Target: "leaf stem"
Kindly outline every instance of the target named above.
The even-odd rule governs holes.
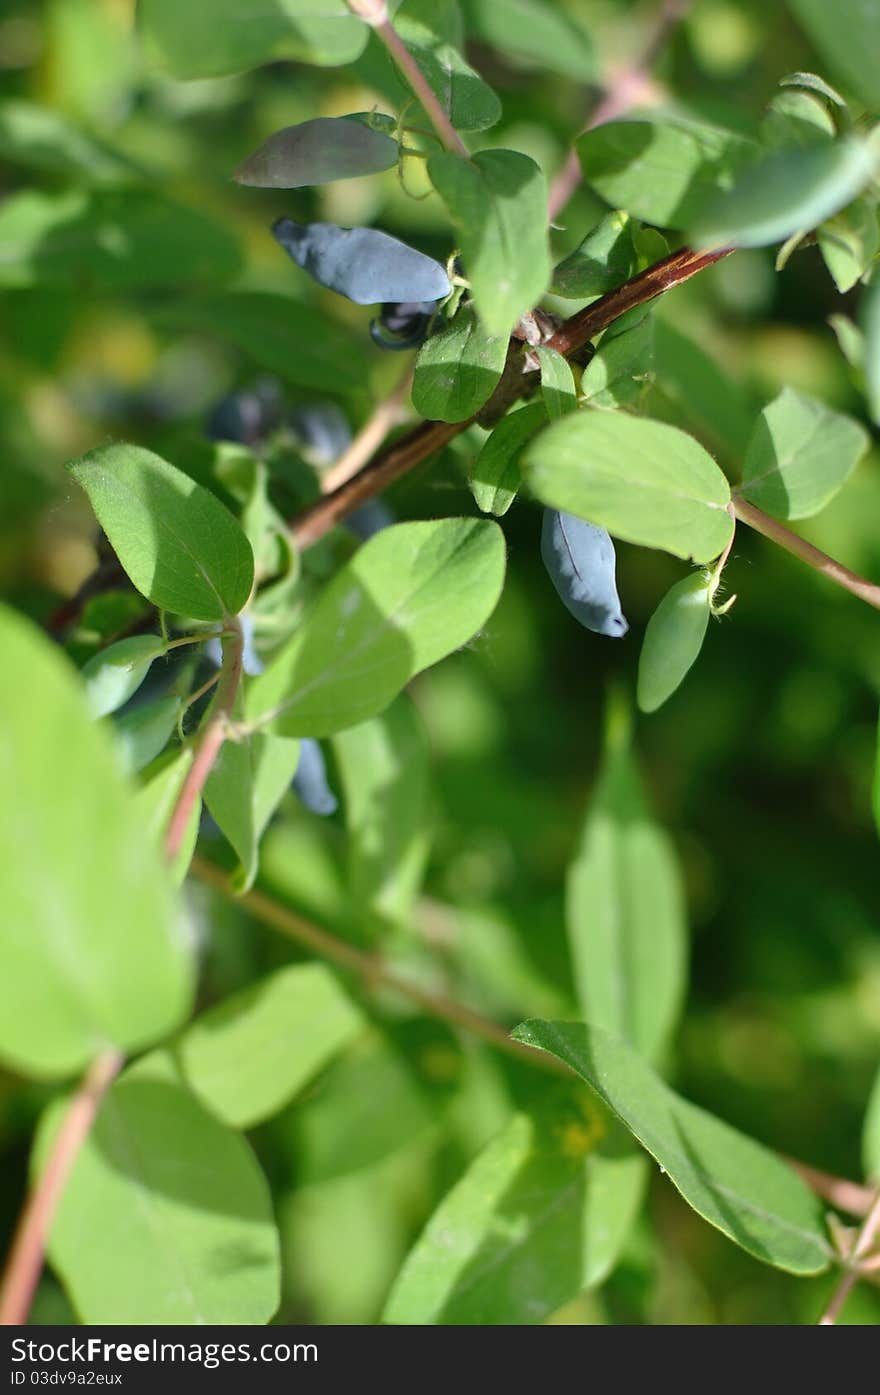
[[[49,1232],[62,1194],[78,1155],[93,1124],[103,1099],[122,1066],[124,1057],[118,1050],[112,1049],[100,1053],[91,1063],[70,1103],[56,1135],[46,1164],[21,1213],[0,1288],[0,1325],[21,1325],[26,1322],[35,1290],[41,1274]]]
[[[469,160],[469,153],[436,95],[410,52],[394,28],[389,16],[385,0],[347,0],[348,8],[356,15],[371,26],[402,74],[430,120],[441,142],[447,150]]]
[[[736,516],[749,526],[797,557],[815,570],[875,608],[880,609],[880,585],[869,582],[841,564],[744,499],[735,495],[733,499],[733,505]]]
[[[223,660],[221,665],[216,697],[207,721],[197,737],[194,757],[172,811],[164,844],[165,857],[171,863],[179,852],[193,810],[228,735],[242,674],[244,641],[242,628],[238,617],[227,617],[224,624],[228,629],[228,636],[223,642]]]
[[[861,1262],[868,1257],[880,1233],[880,1184],[875,1190],[873,1203],[855,1240],[846,1262],[846,1269],[835,1292],[826,1309],[819,1320],[819,1325],[834,1325],[841,1312],[850,1293],[861,1276]]]

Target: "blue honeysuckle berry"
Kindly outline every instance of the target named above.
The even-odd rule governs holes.
[[[341,408],[333,402],[320,402],[297,407],[290,413],[289,423],[300,445],[311,462],[318,467],[333,464],[350,444],[352,437],[351,428]]]
[[[627,633],[628,624],[622,612],[615,579],[616,558],[613,542],[605,530],[573,515],[548,508],[544,510],[541,544],[542,559],[560,599],[576,620],[587,629],[614,638],[620,638]]]
[[[300,224],[289,218],[280,218],[272,225],[272,234],[295,262],[323,287],[336,291],[359,305],[441,300],[450,293],[451,288],[446,271],[440,263],[386,233],[370,228],[345,228],[325,223]]]
[[[299,762],[292,783],[292,787],[302,804],[313,813],[323,816],[333,815],[338,806],[338,802],[328,784],[324,757],[320,744],[312,738],[301,738]]]
[[[371,338],[379,347],[389,350],[405,350],[418,347],[424,342],[429,326],[437,308],[437,301],[418,301],[414,302],[391,302],[384,304],[379,317],[371,322],[370,329]]]

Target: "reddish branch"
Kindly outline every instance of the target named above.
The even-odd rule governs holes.
[[[378,453],[365,468],[292,520],[291,529],[297,546],[304,549],[317,541],[363,503],[381,492],[402,475],[425,461],[472,424],[475,416],[458,423],[423,422]],[[568,319],[547,343],[565,356],[572,355],[626,312],[653,299],[729,254],[730,249],[698,254],[686,246],[656,263]]]
[[[124,1062],[121,1053],[110,1049],[95,1058],[70,1103],[53,1142],[46,1165],[22,1212],[0,1287],[0,1325],[20,1325],[26,1322],[35,1290],[42,1270],[48,1237],[58,1204],[77,1157],[93,1124],[103,1100]]]

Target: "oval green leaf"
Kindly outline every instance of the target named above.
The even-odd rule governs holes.
[[[123,567],[138,591],[161,609],[206,621],[218,621],[241,610],[249,597],[254,577],[253,553],[241,526],[215,495],[152,452],[133,445],[119,444],[99,447],[68,467],[85,492]]]
[[[93,716],[99,718],[117,710],[136,692],[143,682],[153,661],[166,652],[166,646],[159,636],[139,635],[117,641],[91,657],[81,671],[86,690],[86,699]]]
[[[190,1007],[192,963],[160,859],[145,837],[134,796],[124,782],[109,734],[91,719],[76,672],[50,642],[14,613],[0,610],[0,649],[13,681],[0,685],[0,724],[4,733],[0,800],[0,897],[4,918],[4,967],[0,982],[0,1056],[15,1069],[44,1078],[74,1073],[110,1044],[127,1050],[142,1048],[172,1031]]]
[[[504,538],[494,521],[448,518],[435,521],[405,523],[383,529],[363,546],[323,592],[303,626],[262,675],[251,684],[247,707],[249,720],[270,721],[278,734],[322,737],[354,725],[382,711],[413,676],[473,638],[492,613],[502,590],[505,562]]]
[[[816,1274],[828,1268],[832,1254],[824,1233],[822,1205],[798,1175],[771,1151],[673,1092],[632,1048],[601,1029],[583,1024],[532,1020],[515,1029],[514,1039],[554,1055],[584,1079],[654,1158],[692,1208],[750,1254],[781,1269],[798,1274]]]
[[[267,188],[299,188],[384,171],[398,163],[398,144],[392,137],[361,122],[343,117],[318,117],[295,126],[286,127],[270,136],[235,172],[234,179],[243,185]]]
[[[293,965],[265,977],[200,1015],[185,1033],[177,1048],[178,1065],[191,1089],[216,1116],[233,1127],[248,1128],[273,1115],[311,1080],[365,1025],[364,1019],[328,969],[319,964]]]
[[[543,402],[532,403],[508,413],[494,428],[483,444],[473,465],[470,478],[471,489],[476,503],[481,512],[501,517],[508,512],[521,485],[520,457],[525,445],[547,421],[547,412]]]
[[[215,77],[244,71],[272,61],[287,59],[309,64],[333,66],[352,62],[365,47],[369,31],[361,20],[352,16],[343,0],[278,0],[249,0],[244,7],[239,0],[212,0],[208,3],[181,3],[177,0],[138,0],[138,24],[149,54],[174,77],[185,79]]]
[[[427,419],[454,422],[466,420],[482,407],[494,390],[503,372],[508,346],[507,335],[489,335],[470,306],[465,307],[446,325],[423,344],[418,354],[412,391],[412,402],[417,411]]]
[[[83,1324],[264,1324],[272,1316],[279,1302],[280,1267],[279,1246],[268,1185],[246,1140],[214,1117],[183,1084],[169,1056],[156,1051],[125,1072],[108,1093],[93,1128],[80,1151],[62,1195],[49,1238],[48,1254]],[[46,1159],[64,1101],[44,1115],[35,1144],[34,1163],[38,1169]],[[89,1243],[83,1242],[83,1225],[88,1227]]]
[[[728,481],[707,452],[689,435],[664,423],[619,412],[579,411],[551,424],[527,448],[523,456],[524,477],[535,496],[546,505],[579,516],[626,541],[671,552],[680,557],[707,562],[720,555],[732,535],[733,521],[727,512],[730,496]]]
[[[745,456],[742,484],[738,492],[765,511],[781,519],[799,519],[818,513],[841,488],[870,444],[868,433],[852,418],[833,410],[817,399],[785,387],[774,400],[763,409],[754,427]]]

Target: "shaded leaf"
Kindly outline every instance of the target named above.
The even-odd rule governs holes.
[[[605,123],[577,138],[576,146],[586,181],[613,206],[662,227],[687,227],[701,210],[708,196],[731,186],[736,172],[757,154],[754,143],[730,131],[682,117],[661,117],[651,120],[622,120]]]
[[[299,742],[272,735],[254,733],[238,741],[225,741],[203,790],[205,804],[220,829],[238,855],[240,865],[234,877],[236,889],[243,892],[251,886],[257,874],[259,843],[265,828],[290,785],[299,761]]]
[[[398,144],[390,136],[361,122],[343,117],[318,117],[295,126],[286,127],[274,133],[236,169],[234,177],[239,184],[266,188],[298,188],[383,171],[395,165],[398,159]]]
[[[607,1128],[596,1107],[570,1093],[567,1107],[557,1109],[555,1124],[538,1115],[518,1113],[478,1156],[437,1208],[398,1274],[383,1315],[384,1322],[414,1324],[517,1325],[539,1323],[582,1290],[600,1283],[616,1262],[641,1200],[645,1179],[644,1160],[635,1155],[605,1153],[596,1148]]]
[[[822,1223],[822,1205],[797,1175],[771,1151],[674,1093],[630,1047],[599,1028],[572,1023],[534,1021],[519,1026],[513,1034],[516,1040],[551,1053],[582,1077],[658,1162],[687,1202],[704,1218],[758,1259],[795,1274],[813,1274],[827,1270],[831,1256]]]
[[[183,1084],[167,1054],[155,1052],[128,1069],[109,1091],[93,1128],[79,1152],[62,1195],[49,1238],[49,1256],[84,1324],[187,1324],[266,1323],[278,1306],[280,1275],[279,1247],[268,1186],[246,1141],[212,1116]],[[49,1109],[41,1123],[34,1149],[35,1169],[44,1164],[64,1102]],[[89,1244],[83,1243],[84,1225],[89,1230]]]
[[[483,444],[472,467],[470,479],[471,488],[475,501],[482,512],[500,517],[506,514],[515,498],[521,484],[520,456],[525,445],[548,420],[545,406],[540,402],[526,405],[507,414],[494,428]]]
[[[4,969],[0,981],[0,1054],[14,1069],[48,1079],[80,1070],[94,1055],[111,1045],[130,1050],[147,1046],[173,1029],[190,1008],[192,962],[159,858],[146,841],[133,792],[122,777],[108,732],[91,720],[76,671],[48,640],[12,611],[0,611],[0,649],[16,683],[0,684],[0,723],[5,735],[0,750],[0,901],[4,909]]]
[[[594,45],[589,34],[557,7],[534,0],[464,0],[463,6],[469,31],[503,53],[513,54],[520,61],[585,82],[594,81],[597,75],[597,59]]]
[[[871,109],[880,109],[880,67],[877,62],[877,55],[880,50],[880,12],[870,0],[838,0],[831,6],[823,0],[790,0],[790,7],[803,26],[821,56]]]
[[[97,448],[67,467],[88,495],[93,508],[122,565],[136,588],[159,608],[206,621],[221,621],[226,614],[236,614],[248,600],[254,576],[253,552],[239,524],[215,495],[153,453],[135,445],[117,444]]]
[[[302,387],[342,393],[362,388],[366,373],[366,357],[350,334],[326,314],[287,297],[259,291],[241,291],[217,295],[203,301],[185,300],[153,312],[155,323],[217,337],[234,344],[260,365],[278,374],[283,380]]]
[[[601,295],[626,281],[636,271],[637,257],[630,216],[621,210],[607,213],[576,248],[554,270],[550,289],[553,293],[566,298],[577,299]]]
[[[158,635],[136,635],[113,643],[92,656],[83,667],[81,674],[85,687],[87,704],[93,716],[98,718],[113,712],[123,705],[141,686],[154,660],[166,652],[166,645]]]
[[[549,420],[554,420],[577,409],[577,398],[573,373],[566,359],[555,350],[542,346],[535,350],[540,366],[542,396]]]
[[[783,241],[797,232],[813,229],[856,198],[878,169],[878,157],[869,143],[853,136],[800,148],[786,149],[771,153],[742,172],[731,188],[706,203],[697,213],[690,239],[696,247],[760,247]]]
[[[833,410],[817,399],[785,387],[760,414],[747,449],[740,492],[753,503],[777,517],[785,519],[805,518],[819,512],[840,489],[869,445],[869,436],[855,420]]]

